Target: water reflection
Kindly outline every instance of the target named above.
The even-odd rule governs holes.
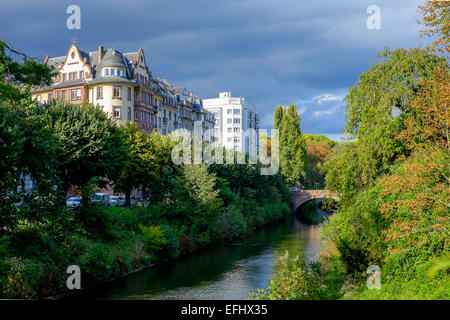
[[[291,220],[257,231],[252,235],[233,245],[223,245],[191,254],[169,262],[163,263],[107,284],[98,289],[90,291],[77,298],[90,299],[231,299],[246,299],[249,293],[266,286],[271,280],[276,262],[288,249],[290,256],[299,255],[303,256],[308,261],[316,261],[320,246],[318,225],[309,225],[293,216]]]

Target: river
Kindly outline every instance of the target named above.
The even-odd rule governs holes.
[[[273,275],[275,266],[280,256],[285,254],[286,250],[292,255],[301,255],[308,261],[314,261],[318,259],[318,253],[320,249],[319,230],[318,225],[310,225],[294,215],[288,220],[259,230],[238,242],[232,244],[216,246],[187,255],[171,261],[162,263],[111,282],[86,292],[78,297],[84,299],[225,299],[248,299],[249,293],[267,286]],[[316,207],[310,209],[316,214],[323,216],[328,214]]]

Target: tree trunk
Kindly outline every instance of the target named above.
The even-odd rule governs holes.
[[[131,205],[131,190],[127,190],[125,193],[125,207],[130,207]]]

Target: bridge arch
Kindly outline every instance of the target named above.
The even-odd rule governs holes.
[[[330,198],[337,201],[340,199],[337,195],[333,194],[327,190],[298,190],[300,191],[295,191],[291,192],[292,203],[292,207],[295,213],[299,207],[305,203],[311,200],[315,199]]]

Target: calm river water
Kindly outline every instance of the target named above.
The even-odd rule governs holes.
[[[231,299],[247,299],[250,293],[260,288],[267,286],[272,277],[277,260],[288,250],[291,256],[301,255],[308,261],[316,261],[320,246],[318,225],[309,225],[293,215],[289,220],[260,230],[242,240],[231,245],[222,245],[190,254],[169,262],[162,263],[91,290],[78,297],[84,299]],[[311,209],[321,216],[327,214],[316,207]]]

